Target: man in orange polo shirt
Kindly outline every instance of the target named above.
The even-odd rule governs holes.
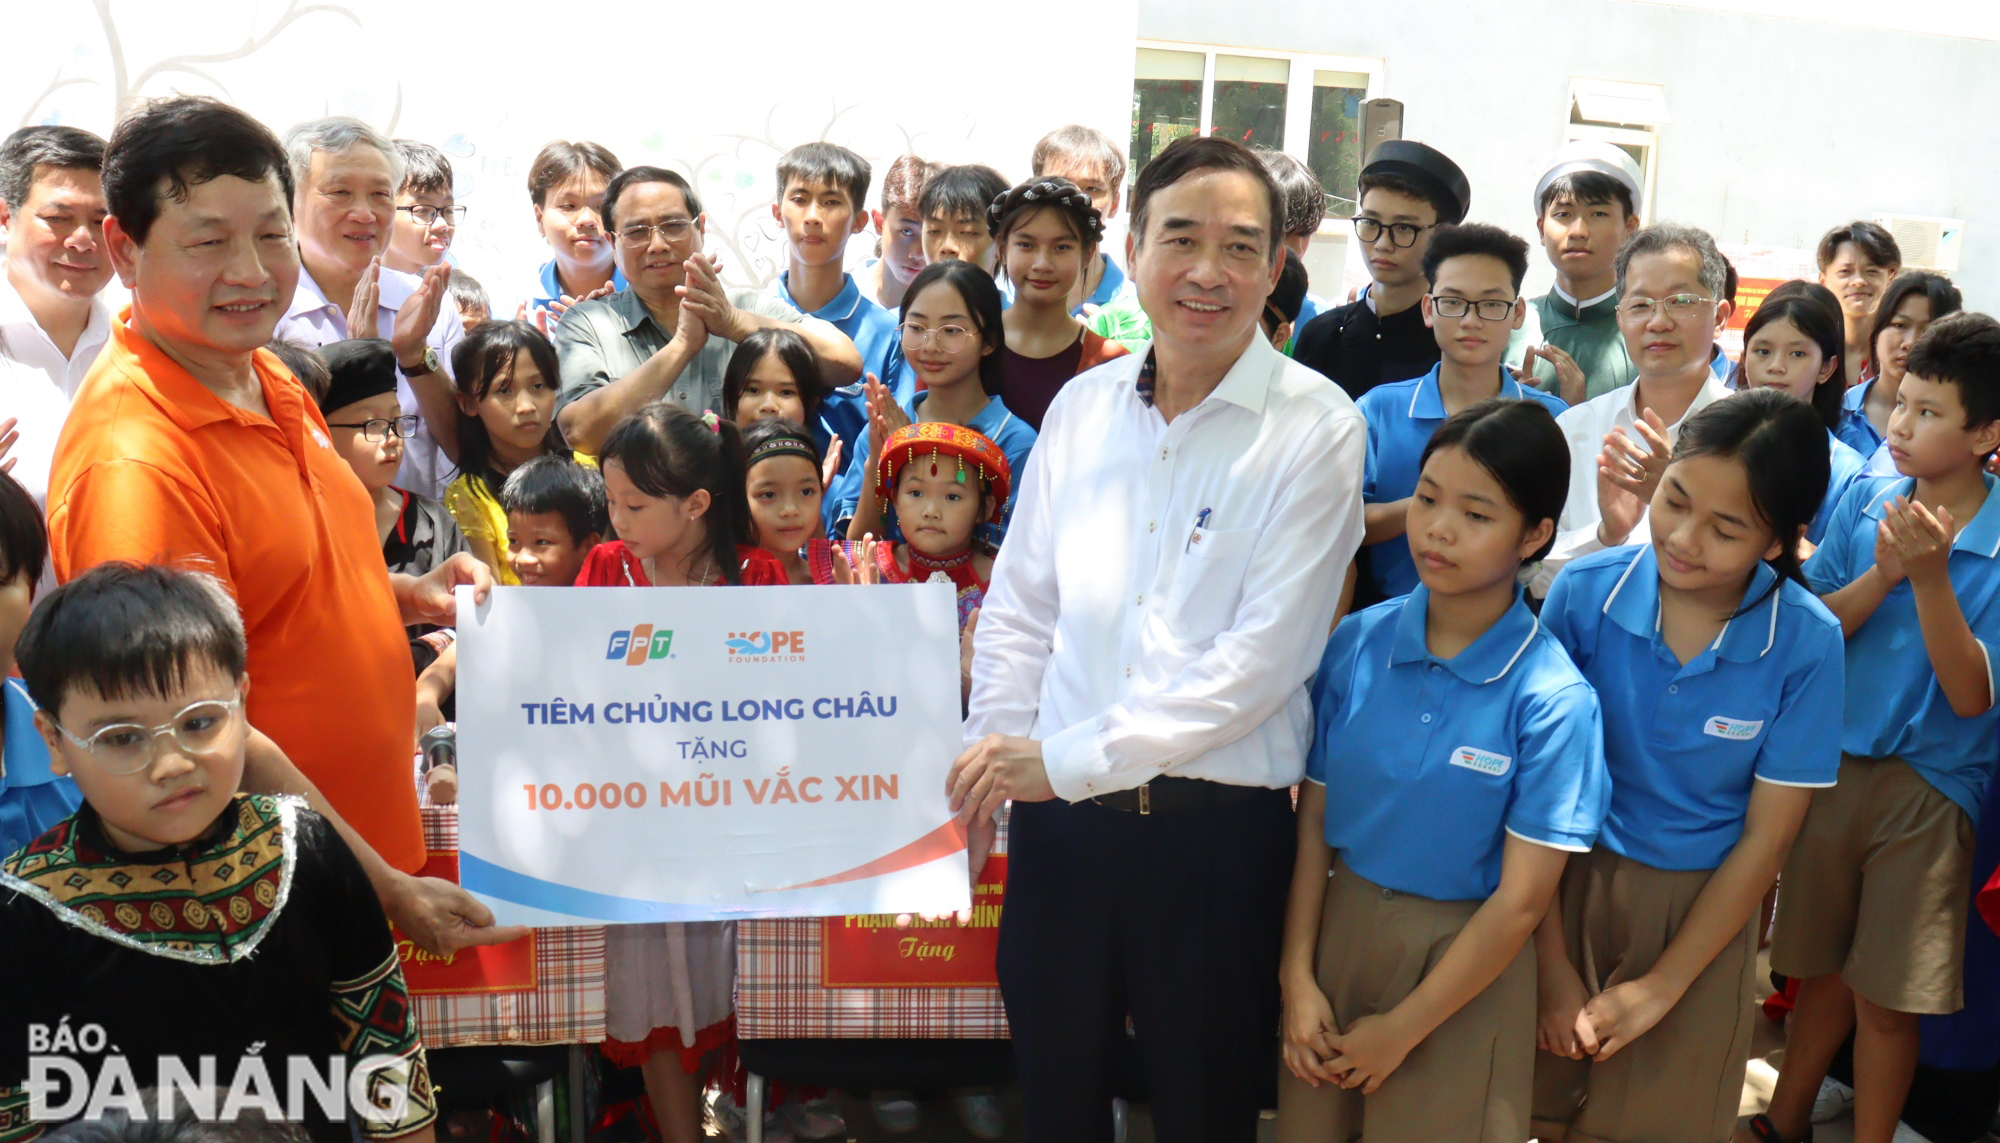
[[[58,443],[49,497],[51,545],[57,576],[63,581],[104,560],[135,560],[198,568],[220,577],[239,601],[249,642],[248,718],[292,759],[247,777],[245,784],[319,793],[349,828],[342,831],[365,864],[391,918],[424,943],[450,947],[518,933],[490,928],[492,915],[453,885],[409,876],[426,858],[412,775],[414,687],[403,623],[451,621],[453,585],[470,583],[482,595],[492,580],[481,564],[462,555],[421,579],[390,575],[382,562],[370,497],[331,446],[324,422],[307,393],[264,346],[291,297],[299,274],[286,155],[271,132],[242,112],[213,100],[183,97],[153,103],[119,124],[105,157],[105,246],[133,301],[77,395]]]

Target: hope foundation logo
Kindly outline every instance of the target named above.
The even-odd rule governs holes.
[[[628,630],[615,631],[611,634],[605,660],[623,659],[627,666],[638,666],[645,662],[669,657],[674,633],[671,629],[655,630],[651,624],[640,624]]]
[[[805,658],[805,633],[801,631],[730,632],[725,641],[728,660],[734,663],[802,662]]]
[[[1710,736],[1739,741],[1746,741],[1756,738],[1763,726],[1763,720],[1744,720],[1718,716],[1708,719],[1704,726],[1704,733]]]
[[[1491,776],[1500,776],[1506,774],[1511,766],[1511,757],[1470,746],[1460,746],[1453,751],[1450,760],[1453,765]]]

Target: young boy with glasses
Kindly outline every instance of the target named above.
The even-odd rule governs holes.
[[[1509,333],[1521,326],[1526,306],[1518,294],[1529,263],[1527,242],[1488,224],[1443,225],[1432,231],[1420,272],[1432,285],[1418,306],[1442,359],[1420,378],[1379,385],[1357,403],[1368,425],[1364,503],[1364,573],[1356,607],[1407,594],[1420,582],[1405,535],[1410,500],[1416,489],[1424,451],[1435,429],[1448,417],[1480,401],[1496,397],[1538,400],[1555,416],[1568,408],[1558,397],[1520,384],[1502,364]]]
[[[1469,206],[1469,183],[1460,168],[1440,151],[1421,143],[1396,139],[1377,146],[1359,177],[1359,210],[1352,223],[1367,260],[1372,283],[1363,297],[1313,318],[1298,332],[1294,358],[1327,376],[1357,399],[1380,384],[1420,376],[1440,361],[1439,348],[1417,304],[1430,288],[1422,269],[1433,229],[1462,221]]]
[[[36,985],[0,991],[0,1124],[9,1138],[31,1138],[49,1123],[137,1102],[137,1093],[192,1074],[267,1113],[299,1111],[315,1134],[430,1142],[436,1103],[394,941],[362,867],[328,822],[296,799],[239,793],[250,731],[245,715],[247,646],[241,616],[222,584],[208,575],[113,562],[94,567],[42,599],[17,642],[20,666],[55,772],[72,776],[86,804],[0,863],[0,962],[16,980],[31,972]],[[30,1090],[37,1077],[53,1079],[52,1089]]]
[[[416,431],[417,417],[402,414],[397,401],[395,359],[389,342],[379,339],[349,339],[319,349],[330,379],[318,403],[328,427],[333,450],[348,464],[374,501],[377,531],[389,572],[423,576],[454,553],[470,549],[455,522],[441,502],[394,486],[407,438]]]
[[[449,160],[436,148],[407,138],[393,141],[404,162],[404,178],[396,197],[395,216],[388,245],[383,252],[383,264],[392,269],[419,275],[444,258],[467,208],[455,204],[453,175]]]

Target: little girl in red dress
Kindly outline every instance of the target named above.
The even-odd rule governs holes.
[[[783,585],[786,571],[772,554],[741,542],[749,533],[743,454],[736,425],[708,413],[697,416],[667,401],[648,405],[617,424],[604,441],[599,456],[608,495],[610,521],[620,540],[600,544],[585,558],[577,586],[640,586]],[[607,1057],[620,1064],[641,1066],[664,1143],[701,1139],[702,1105],[698,1076],[703,1058],[730,1041],[735,965],[735,927],[727,921],[616,925],[607,927]]]
[[[1008,461],[996,443],[974,430],[948,422],[916,422],[893,432],[885,443],[879,467],[880,488],[893,490],[893,498],[884,498],[884,514],[900,526],[903,542],[878,544],[875,562],[883,583],[948,582],[956,587],[961,631],[984,598],[994,557],[974,540],[980,523],[998,523],[1011,480]]]

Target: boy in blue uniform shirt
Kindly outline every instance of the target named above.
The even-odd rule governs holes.
[[[853,151],[830,143],[816,142],[793,148],[780,158],[777,169],[778,197],[771,214],[786,230],[788,267],[771,285],[771,294],[799,311],[832,324],[855,343],[865,374],[873,374],[903,401],[910,395],[896,332],[897,317],[863,293],[854,278],[843,269],[847,241],[868,226],[866,198],[872,175],[869,163]],[[832,391],[820,411],[826,432],[849,446],[840,471],[852,460],[852,445],[868,421],[862,385],[857,383]]]
[[[1435,338],[1442,360],[1421,377],[1379,386],[1363,394],[1357,403],[1368,424],[1367,468],[1363,491],[1366,532],[1363,551],[1366,570],[1364,603],[1407,594],[1419,579],[1404,534],[1409,500],[1418,482],[1419,460],[1434,430],[1446,417],[1483,400],[1497,396],[1538,400],[1555,416],[1568,407],[1556,396],[1520,384],[1502,364],[1509,332],[1521,326],[1525,307],[1518,293],[1527,268],[1528,248],[1526,242],[1489,225],[1440,226],[1432,233],[1422,271],[1433,287],[1420,301],[1423,320]]]
[[[33,718],[36,709],[20,679],[13,678],[15,642],[28,619],[35,588],[46,563],[48,540],[40,509],[25,488],[4,472],[0,472],[0,855],[13,852],[75,810],[82,799],[72,780],[52,772],[48,750],[36,731]]]
[[[2000,760],[1992,665],[2000,650],[2000,509],[1984,462],[2000,445],[2000,321],[1967,312],[1934,323],[1911,351],[1886,441],[1903,480],[1858,482],[1841,503],[1805,573],[1847,632],[1847,688],[1838,785],[1816,794],[1783,878],[1772,956],[1773,970],[1802,981],[1769,1114],[1752,1124],[1757,1139],[1783,1142],[1806,1137],[1813,1100],[1829,1063],[1850,1029],[1856,1034],[1855,1140],[1859,1143],[1887,1143],[1895,1130],[1919,1054],[1919,1016],[1959,1010],[1976,818]]]

